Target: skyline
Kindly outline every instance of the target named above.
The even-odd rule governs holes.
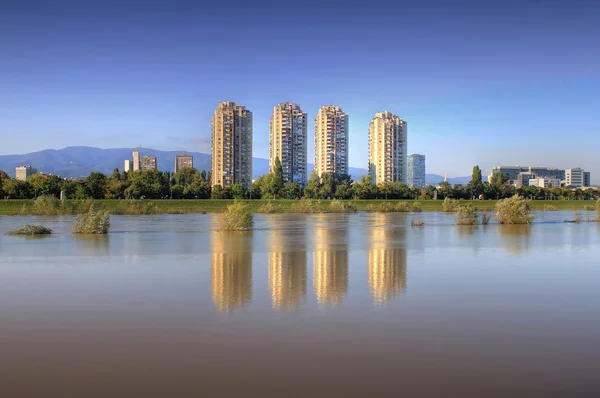
[[[409,153],[426,153],[429,174],[467,175],[476,163],[485,171],[499,165],[538,164],[562,168],[581,167],[592,172],[593,183],[598,183],[600,164],[594,150],[600,143],[600,123],[595,117],[599,105],[600,73],[595,66],[600,62],[600,28],[595,20],[600,8],[592,2],[504,2],[490,5],[461,0],[450,6],[438,1],[398,2],[382,11],[374,5],[360,7],[351,2],[343,8],[334,2],[324,8],[337,13],[319,15],[313,3],[290,12],[287,5],[273,6],[261,1],[250,7],[233,2],[227,6],[228,25],[219,23],[224,5],[202,7],[185,2],[145,2],[145,12],[135,11],[140,2],[105,2],[101,4],[47,8],[47,2],[6,2],[0,7],[0,35],[11,38],[0,43],[3,59],[0,68],[0,136],[29,138],[1,140],[0,154],[27,153],[49,148],[83,145],[106,148],[139,146],[167,150],[183,150],[210,153],[210,121],[216,104],[224,100],[244,104],[254,115],[254,156],[269,159],[269,120],[274,105],[287,101],[299,104],[311,121],[323,105],[339,105],[349,117],[349,166],[367,168],[367,139],[369,121],[376,112],[390,111],[410,123]],[[308,144],[307,160],[314,160],[314,147]],[[308,127],[307,142],[314,142],[314,130]],[[290,37],[293,51],[282,52]]]

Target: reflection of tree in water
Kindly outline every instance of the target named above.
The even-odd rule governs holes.
[[[74,234],[74,240],[76,243],[77,247],[82,249],[86,255],[93,256],[109,256],[109,234]]]
[[[252,234],[245,232],[224,232],[212,231],[212,264],[211,271],[213,300],[218,310],[227,312],[244,305],[250,301],[252,294]]]
[[[315,239],[314,262],[314,287],[316,296],[319,303],[337,306],[347,293],[348,287],[348,219],[346,215],[337,215],[317,214],[315,217]]]
[[[532,226],[527,224],[523,225],[516,225],[505,224],[496,226],[499,234],[500,234],[503,246],[509,251],[515,253],[526,252],[529,250]]]
[[[306,293],[307,256],[306,249],[306,235],[304,229],[298,230],[280,230],[272,229],[269,233],[269,243],[270,247],[269,260],[269,288],[272,298],[273,308],[278,309],[291,309],[297,307],[302,301]]]
[[[402,247],[404,241],[405,229],[396,227],[390,224],[390,215],[386,213],[378,213],[373,215],[374,219],[374,225],[369,228],[370,246],[368,254],[368,277],[371,293],[376,302],[381,303],[389,300],[406,289],[407,280],[406,274],[407,268],[406,249]]]

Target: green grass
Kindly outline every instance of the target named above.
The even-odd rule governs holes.
[[[118,200],[92,200],[87,201],[65,200],[63,205],[57,210],[57,214],[78,214],[87,210],[92,201],[95,208],[108,210],[112,214],[161,214],[210,213],[224,212],[229,204],[233,203],[233,200],[166,200],[140,200],[136,201]],[[36,213],[35,200],[0,200],[0,215],[27,215]],[[541,211],[545,206],[550,204],[558,210],[583,211],[586,207],[596,203],[591,201],[541,201],[532,201],[532,210]],[[384,200],[350,200],[344,201],[356,206],[357,211],[365,211],[370,204],[372,208],[387,202],[396,203],[398,201]],[[442,212],[442,200],[419,200],[418,202],[424,212]],[[459,205],[471,203],[479,210],[493,210],[497,201],[493,200],[478,201],[458,200]],[[300,202],[296,200],[271,200],[273,204],[281,206],[281,212],[290,212],[293,204]],[[252,212],[257,212],[259,208],[270,200],[244,200]],[[330,201],[323,200],[320,204],[326,207],[330,207]]]

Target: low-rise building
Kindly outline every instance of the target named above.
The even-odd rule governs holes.
[[[533,179],[529,179],[528,183],[530,187],[531,186],[535,186],[541,188],[549,188],[560,187],[561,185],[561,181],[560,179],[552,178],[535,178]]]
[[[29,165],[26,165],[22,166],[16,167],[15,172],[15,176],[17,180],[22,181],[26,181],[28,177],[29,177],[37,173],[37,169]]]
[[[520,173],[532,174],[540,178],[556,178],[561,180],[565,178],[565,170],[546,167],[534,167],[512,166],[498,166],[493,168],[491,173],[488,177],[488,182],[491,183],[493,175],[496,173],[503,173],[508,179],[510,184],[517,185]]]

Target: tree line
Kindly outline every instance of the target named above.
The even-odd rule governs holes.
[[[57,176],[33,175],[25,181],[19,181],[8,176],[4,171],[0,171],[0,197],[11,199],[31,199],[42,195],[59,196],[62,190],[68,199],[253,199],[298,199],[302,198],[317,199],[469,199],[498,199],[509,198],[516,194],[532,199],[540,200],[561,199],[599,199],[598,191],[590,189],[572,189],[564,187],[547,188],[529,187],[517,188],[509,184],[505,174],[495,174],[491,182],[482,182],[481,171],[478,166],[474,167],[471,181],[465,185],[443,182],[436,186],[430,185],[423,189],[409,186],[399,181],[374,185],[369,176],[364,176],[355,182],[348,174],[324,173],[321,177],[314,171],[303,188],[297,183],[284,183],[281,162],[276,158],[274,171],[260,177],[253,182],[249,190],[241,184],[235,184],[226,188],[219,186],[211,187],[211,173],[190,168],[185,168],[173,173],[156,170],[121,172],[116,168],[109,177],[99,172],[92,172],[87,178],[80,180],[66,180]]]

